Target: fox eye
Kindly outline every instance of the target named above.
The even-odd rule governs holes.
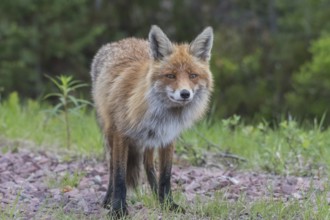
[[[177,77],[173,74],[166,74],[165,76],[170,79],[175,79]]]
[[[196,78],[197,77],[199,76],[196,74],[189,74],[189,78],[192,79]]]

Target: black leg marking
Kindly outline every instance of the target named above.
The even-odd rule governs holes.
[[[159,151],[160,168],[159,181],[158,197],[160,202],[164,208],[168,208],[172,211],[176,211],[180,212],[185,213],[185,210],[181,207],[175,203],[174,203],[171,190],[171,177],[172,161],[174,148],[174,144],[172,144],[164,148],[160,148]]]

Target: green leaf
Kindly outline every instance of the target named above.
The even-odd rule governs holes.
[[[78,106],[79,105],[79,101],[74,97],[70,95],[69,97],[68,95],[68,97],[75,106]]]
[[[48,94],[43,98],[46,99],[50,97],[60,97],[63,95],[59,93],[50,93]]]

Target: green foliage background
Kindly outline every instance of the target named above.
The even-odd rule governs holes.
[[[215,78],[216,90],[213,97],[211,115],[215,117],[227,117],[234,114],[242,115],[251,119],[277,119],[285,114],[292,114],[300,119],[320,117],[329,110],[330,103],[328,99],[330,92],[330,25],[329,0],[268,0],[264,1],[250,0],[241,1],[237,0],[220,1],[216,0],[204,1],[132,0],[93,0],[58,0],[54,1],[38,0],[0,0],[0,97],[6,97],[15,90],[24,98],[39,98],[55,89],[44,75],[53,76],[64,74],[73,75],[75,79],[90,82],[89,69],[92,58],[100,46],[108,42],[131,36],[146,38],[151,24],[158,24],[174,41],[191,41],[205,26],[212,25],[215,31],[215,41],[213,50],[212,67]],[[86,88],[83,95],[89,99],[89,89]]]

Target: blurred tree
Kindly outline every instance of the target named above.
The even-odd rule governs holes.
[[[296,115],[314,117],[319,116],[329,111],[330,107],[329,96],[330,98],[330,34],[325,34],[313,43],[310,50],[312,57],[311,61],[304,64],[297,73],[294,74],[293,80],[294,90],[287,94],[286,98],[292,112]]]
[[[242,1],[238,0],[221,1],[217,0],[202,1],[194,0],[173,1],[167,0],[93,0],[59,0],[55,1],[39,0],[5,0],[0,2],[0,88],[2,98],[15,90],[25,97],[39,98],[54,89],[44,75],[56,76],[67,73],[84,82],[90,82],[89,69],[92,58],[102,44],[130,36],[145,38],[152,24],[158,24],[174,41],[189,41],[206,26],[210,25],[214,27],[215,37],[212,60],[212,68],[214,73],[216,90],[213,96],[212,114],[223,117],[237,114],[254,118],[275,118],[284,113],[299,110],[299,116],[310,115],[319,117],[325,105],[320,105],[317,111],[305,108],[299,100],[303,100],[306,94],[300,91],[306,83],[299,79],[302,69],[310,74],[319,74],[308,66],[316,53],[313,48],[310,54],[307,49],[314,40],[319,38],[322,32],[330,33],[330,2],[326,0],[269,0],[265,1],[251,0]],[[87,87],[85,94],[90,95]],[[321,88],[320,93],[328,90]],[[328,79],[324,75],[323,80]]]
[[[64,72],[74,74],[78,74],[86,72],[86,68],[85,63],[90,62],[86,54],[93,47],[96,37],[103,33],[105,29],[104,25],[89,26],[89,11],[85,0],[55,1],[33,1],[17,0],[15,1],[2,1],[0,8],[0,37],[1,41],[0,66],[0,77],[5,80],[1,82],[7,94],[14,90],[25,96],[36,98],[40,96],[45,89],[45,81],[44,74],[57,75]]]

